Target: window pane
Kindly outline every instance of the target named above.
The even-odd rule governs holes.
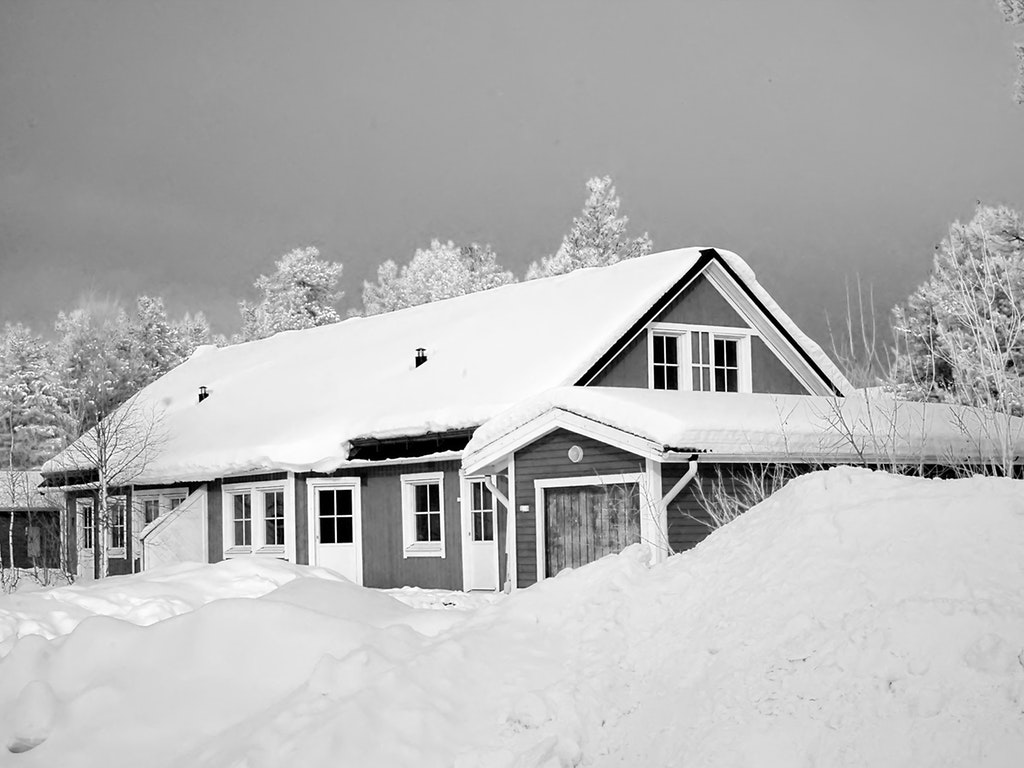
[[[428,485],[417,485],[415,488],[415,509],[417,512],[429,510],[428,497]]]
[[[474,541],[479,541],[483,540],[483,513],[479,512],[474,512],[473,517],[473,537]]]
[[[726,357],[726,364],[728,367],[735,368],[738,364],[738,342],[735,340],[730,340],[725,343]]]
[[[702,382],[701,391],[711,391],[710,367],[705,367],[701,369],[701,376]]]
[[[432,511],[438,511],[440,508],[439,493],[440,491],[439,484],[433,483],[427,486],[429,495],[429,509]]]
[[[319,541],[323,544],[331,544],[338,543],[336,535],[335,522],[336,518],[329,516],[325,516],[321,513],[319,520]]]
[[[431,512],[428,516],[429,520],[429,531],[430,541],[436,542],[440,542],[441,538],[440,533],[440,514]]]
[[[493,524],[493,512],[484,513],[483,522],[483,540],[487,541],[491,541],[494,539]]]
[[[353,527],[353,520],[351,516],[337,518],[337,543],[350,544],[354,542]]]
[[[677,341],[676,337],[664,337],[665,353],[664,359],[666,363],[673,365],[677,364],[678,360]]]
[[[738,371],[734,370],[730,370],[726,372],[726,391],[733,392],[738,392]]]
[[[715,391],[722,392],[727,390],[725,384],[725,370],[720,368],[715,368]]]
[[[335,492],[332,490],[321,490],[318,492],[319,500],[319,512],[320,516],[333,516],[335,507]]]
[[[706,332],[702,332],[699,334],[700,338],[701,358],[702,362],[710,362],[709,347],[710,334]]]
[[[159,499],[149,499],[144,501],[144,514],[145,522],[149,523],[157,519],[159,515]]]
[[[665,388],[669,390],[679,390],[678,379],[678,367],[673,367],[666,369],[666,375]]]
[[[184,497],[171,497],[169,500],[169,509],[174,510],[184,502]]]
[[[479,485],[482,492],[482,509],[493,509],[493,501],[491,491],[481,482]]]
[[[654,364],[663,364],[665,361],[665,336],[655,335],[653,337],[653,360]]]
[[[654,388],[657,389],[662,390],[666,388],[665,368],[662,366],[656,366],[653,371],[653,380]]]
[[[351,516],[353,513],[353,491],[345,489],[336,491],[336,514],[340,516]]]
[[[234,545],[239,546],[251,546],[251,498],[249,494],[237,494],[233,496],[234,518]]]
[[[426,541],[430,541],[429,522],[429,514],[423,513],[425,514],[417,514],[415,518],[416,526],[416,541],[421,542]]]

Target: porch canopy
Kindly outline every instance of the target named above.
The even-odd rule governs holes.
[[[1024,419],[967,406],[899,400],[887,394],[869,390],[846,398],[777,394],[694,392],[602,387],[561,387],[531,397],[482,424],[464,451],[463,466],[467,474],[487,474],[503,467],[512,453],[555,429],[566,428],[659,462],[698,461],[717,462],[826,464],[849,463],[881,466],[932,465],[1008,466],[1024,456]]]

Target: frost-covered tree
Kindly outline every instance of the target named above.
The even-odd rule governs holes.
[[[256,303],[241,302],[239,307],[244,321],[239,341],[249,341],[267,337],[282,331],[308,328],[337,322],[341,319],[335,307],[344,293],[336,289],[344,265],[321,260],[319,251],[315,246],[293,249],[278,260],[274,274],[260,276],[253,285],[261,295]]]
[[[493,288],[516,281],[514,275],[500,266],[495,253],[489,245],[472,244],[459,246],[451,241],[445,242],[433,239],[429,248],[416,250],[410,262],[400,268],[392,259],[378,267],[377,282],[364,282],[362,314],[373,315]]]
[[[1007,23],[1017,25],[1024,25],[1024,0],[995,0]],[[1015,97],[1018,104],[1024,105],[1024,43],[1016,43],[1015,47],[1017,58],[1017,79],[1015,85]]]
[[[179,320],[172,320],[168,317],[162,298],[142,296],[137,299],[135,316],[128,321],[127,334],[130,353],[136,360],[133,368],[136,377],[133,388],[137,391],[158,378],[188,358],[197,347],[210,342],[210,329],[204,315],[200,313],[193,315],[187,313]]]
[[[1024,405],[1024,218],[1020,213],[1005,207],[979,206],[968,224],[954,223],[935,253],[931,276],[893,314],[894,350],[891,382],[898,393],[912,399],[944,401],[979,406],[1001,415],[1022,415]]]
[[[59,405],[60,390],[50,348],[46,341],[22,324],[8,324],[0,335],[0,447],[4,467],[8,469],[26,469],[40,466],[42,462],[54,455],[61,446],[62,430]]]
[[[619,215],[620,200],[609,176],[591,178],[586,185],[589,193],[580,216],[574,219],[570,232],[564,236],[561,246],[555,253],[531,264],[526,274],[527,280],[564,274],[583,267],[605,266],[626,259],[647,255],[652,250],[652,242],[647,233],[631,239],[626,233],[627,217]]]

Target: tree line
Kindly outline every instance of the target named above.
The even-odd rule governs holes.
[[[241,330],[230,337],[213,334],[202,312],[171,318],[161,297],[140,296],[130,311],[112,302],[92,300],[57,316],[54,339],[48,339],[21,323],[7,324],[0,334],[0,466],[13,469],[36,467],[111,415],[133,395],[187,358],[203,344],[228,345],[261,339],[282,331],[303,329],[341,321],[338,305],[344,294],[337,288],[344,266],[321,259],[317,247],[296,247],[276,261],[274,271],[255,280],[256,300],[239,302]],[[400,266],[391,259],[380,265],[375,280],[363,283],[361,306],[348,310],[349,316],[369,316],[516,282],[515,274],[499,264],[496,252],[488,245],[435,241],[415,252],[409,262]],[[561,274],[583,267],[606,265],[651,252],[651,241],[646,233],[634,238],[626,233],[628,218],[620,213],[621,203],[610,176],[590,178],[583,209],[554,253],[530,265],[525,280]]]

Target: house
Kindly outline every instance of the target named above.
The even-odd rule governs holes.
[[[696,492],[706,477],[701,467],[741,467],[776,461],[809,466],[854,456],[877,463],[974,454],[995,448],[975,445],[948,423],[953,414],[908,404],[860,403],[842,373],[775,303],[738,255],[712,248],[687,248],[419,306],[219,349],[206,347],[141,392],[134,407],[147,407],[159,421],[159,447],[125,487],[114,488],[107,540],[111,574],[187,559],[213,561],[240,556],[272,557],[329,567],[364,585],[487,590],[527,585],[640,540],[649,543],[656,558],[692,545],[707,533]],[[48,483],[66,489],[68,526],[77,532],[80,568],[89,570],[98,546],[96,472],[73,446],[43,467]],[[927,440],[913,438],[921,419],[928,422]],[[878,423],[891,423],[884,437],[873,433]]]
[[[39,471],[31,470],[1,470],[0,475],[0,567],[25,569],[38,568],[59,568],[61,563],[60,513],[62,504],[58,493],[38,490],[43,478]]]

